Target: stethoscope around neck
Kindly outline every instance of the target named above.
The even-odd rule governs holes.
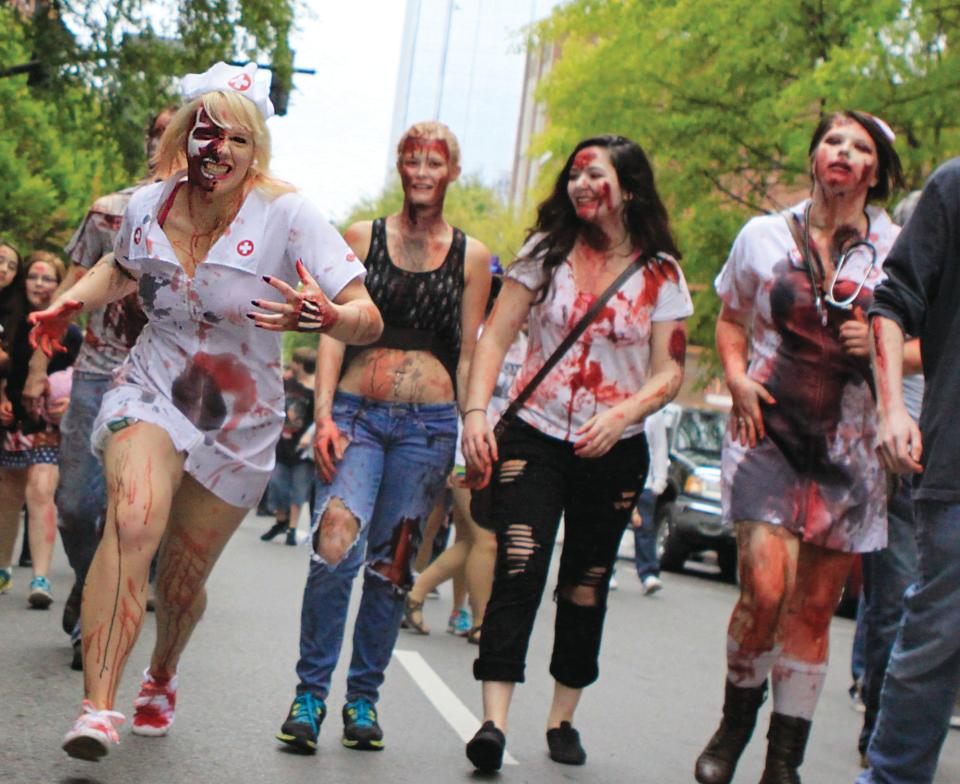
[[[828,319],[828,313],[824,304],[843,310],[850,311],[874,269],[877,261],[877,249],[868,239],[859,239],[846,245],[838,259],[828,288],[824,293],[818,284],[810,257],[809,219],[812,203],[808,203],[804,210],[802,255],[804,264],[809,276],[816,309],[825,327]],[[863,253],[867,254],[869,261],[862,279],[852,294],[842,299],[837,298],[834,292],[844,266],[848,260]],[[864,212],[867,222],[867,238],[870,233],[870,219],[868,214]],[[824,278],[822,264],[817,258],[821,278]]]

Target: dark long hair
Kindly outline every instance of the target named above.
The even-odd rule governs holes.
[[[904,185],[904,176],[901,162],[892,142],[873,116],[867,113],[854,110],[841,110],[826,115],[821,119],[814,132],[808,151],[808,159],[812,162],[817,148],[823,138],[836,121],[844,118],[854,121],[864,129],[874,142],[877,152],[878,165],[877,174],[877,184],[868,189],[867,202],[886,201],[894,189],[902,189]]]
[[[10,242],[0,236],[0,247],[7,247],[13,251],[17,259],[17,272],[12,282],[0,291],[0,325],[3,329],[3,334],[0,338],[4,347],[9,351],[24,320],[27,309],[26,290],[25,286],[26,270],[22,256],[18,249]]]
[[[549,277],[541,295],[545,294],[554,270],[565,260],[573,248],[577,238],[590,225],[578,216],[567,190],[570,171],[577,153],[586,147],[599,147],[608,150],[624,199],[623,222],[634,246],[647,260],[661,253],[667,253],[679,260],[681,256],[670,230],[668,214],[656,190],[653,171],[642,148],[632,140],[616,135],[600,135],[583,140],[574,148],[558,176],[550,196],[539,205],[536,224],[530,229],[529,237],[538,234],[543,235],[526,256],[528,258],[543,258],[543,266]]]

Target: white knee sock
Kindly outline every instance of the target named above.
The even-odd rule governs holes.
[[[764,683],[780,656],[782,646],[778,645],[767,651],[758,652],[742,650],[737,642],[728,635],[727,644],[728,679],[734,685],[743,688],[754,688]]]
[[[827,673],[827,663],[813,663],[805,662],[783,655],[773,668],[773,710],[783,715],[807,719],[812,719]]]

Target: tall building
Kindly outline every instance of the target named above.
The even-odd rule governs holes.
[[[391,136],[393,145],[408,126],[421,120],[438,120],[448,125],[457,135],[462,149],[462,169],[466,175],[478,175],[484,182],[508,192],[515,163],[518,122],[523,91],[526,60],[524,31],[528,26],[547,15],[560,0],[407,0]],[[389,149],[387,157],[388,172],[394,171],[395,149]]]

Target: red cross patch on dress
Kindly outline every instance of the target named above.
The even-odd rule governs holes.
[[[249,240],[244,240],[237,244],[236,250],[238,254],[244,257],[250,256],[254,250],[254,243]]]
[[[228,85],[234,89],[241,92],[250,88],[252,82],[248,74],[242,73],[228,81]]]

